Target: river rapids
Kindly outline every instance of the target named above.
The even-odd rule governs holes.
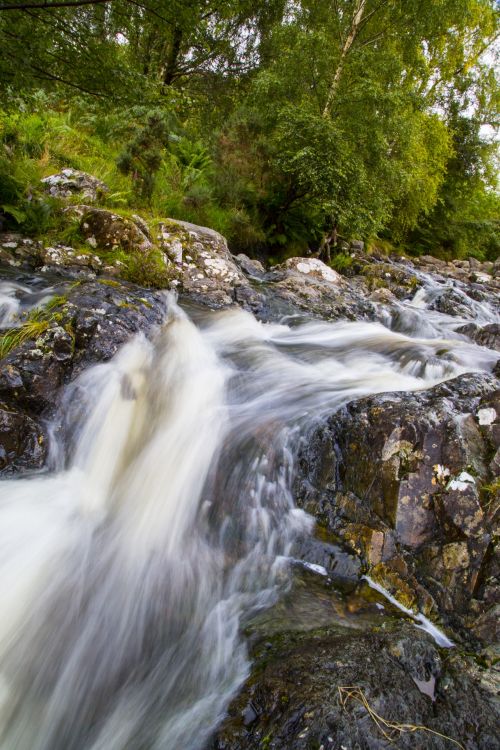
[[[291,490],[297,447],[314,424],[351,400],[380,392],[421,390],[466,372],[491,371],[499,355],[456,333],[463,320],[427,309],[437,291],[429,286],[418,292],[412,303],[399,303],[376,322],[330,322],[296,319],[264,324],[239,308],[213,313],[182,309],[172,295],[166,298],[165,324],[149,339],[137,335],[108,363],[91,367],[66,388],[53,424],[49,470],[28,477],[0,481],[0,749],[9,750],[201,750],[222,717],[229,702],[250,671],[242,626],[257,612],[271,605],[287,585],[291,552],[295,537],[312,532],[314,520],[295,506]],[[0,309],[6,326],[20,305],[11,285],[0,289]],[[473,315],[480,323],[498,320],[489,307],[479,304]]]

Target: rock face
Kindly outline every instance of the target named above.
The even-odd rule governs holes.
[[[491,607],[488,566],[497,553],[495,542],[498,521],[492,486],[498,474],[498,453],[500,421],[500,393],[496,379],[487,376],[465,375],[421,393],[391,394],[360,399],[333,416],[306,440],[299,460],[300,470],[295,487],[296,501],[360,556],[371,575],[409,607],[441,614],[454,625],[474,626],[474,618]]]
[[[473,323],[470,323],[458,329],[458,332],[467,336],[477,343],[481,345],[500,352],[500,324],[494,323],[483,326],[479,326]]]
[[[135,333],[160,323],[164,314],[164,301],[161,295],[118,281],[86,281],[75,284],[62,283],[57,290],[58,294],[37,317],[39,324],[38,332],[1,359],[0,376],[0,473],[10,473],[23,469],[38,469],[44,464],[48,444],[46,419],[58,402],[60,387],[75,376],[88,365],[109,359]]]

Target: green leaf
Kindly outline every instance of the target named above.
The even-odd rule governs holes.
[[[18,224],[22,224],[26,220],[27,216],[25,212],[17,207],[12,205],[4,204],[0,206],[4,213],[8,214],[13,217]]]

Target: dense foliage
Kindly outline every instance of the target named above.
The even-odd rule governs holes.
[[[499,93],[494,64],[498,51],[498,13],[496,0],[136,0],[100,0],[70,7],[75,0],[53,0],[53,7],[37,8],[38,1],[0,3],[0,84],[3,102],[0,118],[0,201],[2,222],[34,232],[51,228],[51,204],[36,191],[39,178],[65,165],[92,171],[111,185],[109,204],[119,208],[138,206],[154,215],[167,215],[213,226],[226,234],[235,250],[272,255],[318,250],[324,237],[361,238],[379,246],[452,256],[497,257],[500,249],[498,179],[495,164]]]

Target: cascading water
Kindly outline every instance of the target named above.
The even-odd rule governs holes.
[[[40,306],[49,301],[54,292],[53,288],[44,286],[40,289],[35,291],[29,287],[14,280],[2,280],[0,283],[0,329],[13,327],[19,324],[19,316],[35,307]]]
[[[291,491],[295,452],[300,438],[316,420],[358,396],[388,391],[422,389],[466,371],[492,370],[498,355],[450,332],[445,319],[429,333],[424,310],[412,306],[413,335],[389,329],[380,323],[331,323],[312,321],[299,325],[263,324],[239,309],[205,315],[198,326],[169,298],[166,323],[151,341],[137,336],[110,362],[88,370],[66,390],[54,429],[50,472],[0,483],[0,585],[3,593],[0,623],[0,749],[13,750],[199,750],[223,714],[229,700],[249,672],[241,625],[251,614],[273,602],[285,577],[294,537],[312,530],[312,519],[294,507]]]
[[[432,338],[436,337],[455,338],[460,337],[459,329],[472,322],[480,326],[500,323],[500,312],[498,304],[496,310],[489,302],[475,300],[461,288],[458,282],[442,279],[439,283],[435,277],[413,268],[413,273],[423,283],[415,294],[413,300],[409,303],[396,303],[393,311],[383,308],[381,317],[384,323],[394,329],[410,335],[418,335]],[[432,306],[445,295],[451,295],[455,314],[451,315],[434,310]]]

